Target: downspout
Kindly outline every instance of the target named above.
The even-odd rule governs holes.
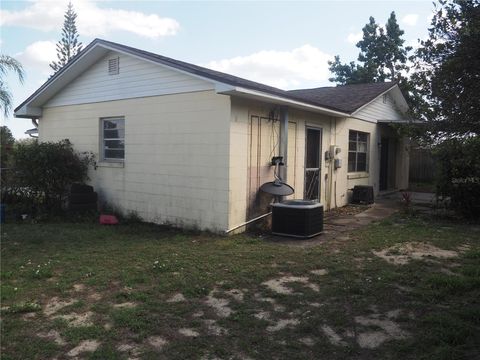
[[[31,121],[33,125],[34,125],[37,130],[37,134],[38,132],[38,126],[39,126],[38,122],[38,118],[31,118]],[[28,135],[33,138],[38,138],[38,134],[37,136],[35,136],[31,134]]]
[[[280,176],[283,182],[287,182],[288,156],[288,107],[282,106],[280,109],[280,129],[279,152],[279,156],[283,157],[284,166],[280,167]]]

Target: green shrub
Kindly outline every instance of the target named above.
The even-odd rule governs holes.
[[[57,142],[42,142],[20,143],[15,146],[13,153],[13,166],[15,170],[10,181],[10,188],[18,189],[16,193],[10,195],[19,200],[40,206],[49,212],[60,210],[68,194],[71,184],[77,182],[83,182],[88,179],[87,173],[89,164],[93,163],[93,155],[86,153],[77,153],[67,139]]]
[[[449,139],[438,145],[435,154],[438,160],[437,183],[437,195],[444,197],[450,197],[450,205],[453,210],[466,217],[471,218],[480,218],[480,137],[472,137],[465,139]]]

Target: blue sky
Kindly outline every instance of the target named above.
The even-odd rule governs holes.
[[[208,67],[285,89],[302,88],[333,85],[327,81],[329,76],[327,61],[337,54],[345,61],[355,60],[358,54],[355,44],[361,37],[361,30],[371,15],[381,24],[385,23],[391,11],[395,11],[400,26],[405,32],[404,38],[408,44],[415,44],[419,38],[425,38],[433,6],[430,0],[404,1],[263,1],[217,1],[113,1],[71,0],[78,15],[77,25],[81,40],[85,45],[97,37],[129,45],[177,59]],[[68,0],[3,1],[0,5],[0,41],[1,53],[16,57],[23,63],[26,71],[26,81],[22,86],[12,75],[7,78],[13,94],[15,108],[52,74],[48,64],[56,58],[55,43],[59,40],[64,14]],[[2,118],[2,124],[9,126],[17,139],[25,136],[24,131],[32,127],[29,120],[10,118]]]

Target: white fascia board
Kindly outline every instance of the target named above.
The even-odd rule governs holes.
[[[105,55],[106,51],[99,51],[98,47],[103,45],[96,45],[89,49],[71,64],[61,73],[51,82],[47,81],[37,90],[35,95],[30,98],[25,104],[14,113],[14,117],[21,118],[37,118],[42,116],[42,110],[41,106],[48,101],[48,100],[69,83],[81,74],[83,68],[74,68],[77,64],[87,58],[87,63],[83,64],[83,67],[87,68],[100,58]],[[75,70],[73,74],[71,70]]]
[[[280,104],[287,105],[302,109],[325,114],[330,115],[336,117],[349,117],[350,114],[337,111],[290,99],[279,96],[244,88],[231,86],[223,84],[220,86],[216,87],[216,92],[222,94],[235,95],[247,97]]]
[[[377,120],[377,123],[382,124],[396,124],[394,123],[403,124],[409,123],[412,124],[420,124],[425,122],[417,120],[401,119],[403,120]]]
[[[23,106],[18,110],[18,111],[14,113],[14,117],[19,118],[38,118],[42,117],[42,108],[38,107],[32,107],[27,104]]]

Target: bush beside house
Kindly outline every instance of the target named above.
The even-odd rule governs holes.
[[[449,197],[451,208],[463,216],[470,218],[480,218],[480,137],[472,137],[464,139],[449,139],[438,145],[435,151],[435,155],[438,161],[437,176],[437,195],[445,197]]]
[[[58,213],[63,207],[69,191],[70,186],[74,183],[88,180],[87,174],[89,165],[93,163],[93,155],[85,153],[80,154],[74,151],[71,143],[67,139],[57,142],[21,142],[16,144],[13,149],[9,165],[10,169],[2,179],[2,202],[28,213],[43,211],[49,213]]]

